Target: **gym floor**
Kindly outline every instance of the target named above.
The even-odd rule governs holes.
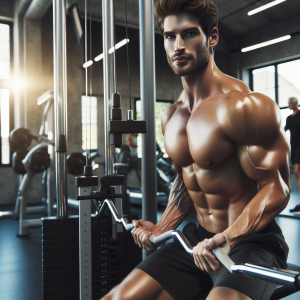
[[[29,238],[17,238],[16,235],[18,231],[18,220],[4,219],[0,221],[0,300],[42,300],[42,257],[41,228],[31,229],[31,234]],[[299,254],[300,242],[300,219],[280,216],[277,221],[283,232],[290,249],[288,262],[300,265],[300,258]],[[297,204],[299,192],[297,183],[293,174],[291,176],[292,194],[290,202],[284,213],[290,216],[288,210]],[[194,213],[180,226],[180,230],[188,222],[192,221],[196,222],[196,217]],[[141,219],[141,206],[134,206],[132,209],[133,213],[138,215]],[[284,299],[288,300],[298,300],[300,296],[300,292],[299,292]],[[13,206],[1,206],[0,210],[12,210]],[[159,207],[158,212],[159,219],[165,207]]]

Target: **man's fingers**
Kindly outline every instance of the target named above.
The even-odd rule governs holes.
[[[221,234],[216,234],[213,238],[209,239],[205,239],[204,242],[204,247],[208,250],[210,250],[218,247],[228,243],[228,242],[227,238],[225,234],[219,233]]]
[[[211,271],[218,271],[222,268],[221,267],[219,262],[212,252],[204,248],[202,253],[208,267]]]

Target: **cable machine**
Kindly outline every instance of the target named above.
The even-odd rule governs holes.
[[[100,189],[98,177],[93,175],[89,154],[90,150],[86,150],[86,165],[84,169],[84,175],[75,178],[75,185],[80,189],[77,198],[79,202],[79,216],[68,216],[67,205],[66,157],[67,147],[67,94],[66,51],[66,5],[65,0],[53,0],[54,60],[54,86],[55,122],[56,179],[57,217],[42,218],[43,272],[43,299],[77,299],[84,300],[99,299],[124,278],[142,259],[142,251],[134,242],[130,233],[124,232],[122,226],[117,224],[109,211],[98,214],[106,199],[112,201],[122,216],[122,207],[124,176],[114,173],[115,149],[122,146],[122,134],[135,133],[147,133],[147,126],[146,121],[133,121],[133,111],[129,109],[126,120],[122,120],[121,96],[118,92],[115,50],[111,55],[108,50],[115,46],[114,0],[102,0],[103,32],[103,71],[105,146],[105,175],[100,178]],[[85,72],[85,87],[86,101],[91,94],[92,90],[91,74],[88,85],[88,71],[86,67]],[[87,61],[87,0],[85,0],[85,64]],[[124,0],[126,34],[127,38],[127,13],[126,0]],[[130,80],[128,46],[127,44],[128,79],[130,93]],[[96,204],[96,214],[92,216],[91,211],[92,204]],[[156,210],[156,201],[151,200]],[[129,96],[131,109],[131,93]],[[155,148],[152,154],[155,158]],[[90,42],[90,56],[91,54],[91,40]]]

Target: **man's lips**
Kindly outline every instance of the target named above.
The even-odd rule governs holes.
[[[176,63],[179,64],[187,61],[189,58],[188,56],[179,56],[177,57],[176,57],[172,60]]]

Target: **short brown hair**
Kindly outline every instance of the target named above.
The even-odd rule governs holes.
[[[212,1],[208,0],[158,0],[155,4],[154,12],[158,27],[163,33],[164,29],[163,25],[164,23],[164,19],[169,15],[174,15],[182,13],[190,13],[196,16],[200,23],[202,29],[207,37],[210,35],[212,28],[218,26],[218,10],[216,6]]]

